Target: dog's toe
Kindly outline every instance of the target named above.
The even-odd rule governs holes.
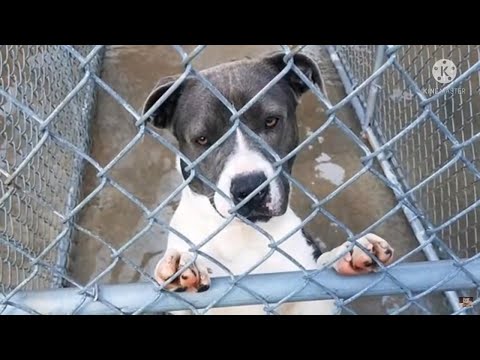
[[[354,247],[352,256],[353,260],[352,261],[354,268],[358,269],[361,273],[374,271],[378,266],[378,262],[371,256],[372,254],[384,265],[388,265],[393,259],[393,249],[386,240],[374,234],[368,234],[357,241],[368,250],[368,254],[358,246]]]
[[[338,273],[344,275],[356,275],[368,273],[374,271],[378,268],[378,263],[374,260],[373,255],[384,265],[387,265],[392,262],[394,251],[387,241],[380,237],[374,234],[368,234],[357,241],[360,244],[367,250],[366,252],[358,246],[356,246],[342,258],[335,263],[335,268]]]
[[[365,237],[369,243],[373,246],[372,252],[385,266],[391,263],[393,259],[394,250],[392,246],[384,239],[374,234],[367,234]]]
[[[184,251],[183,253],[173,249],[169,249],[164,256],[158,263],[155,270],[155,279],[160,284],[164,284],[166,290],[178,292],[200,292],[207,291],[210,286],[209,269],[197,260],[193,261],[193,255]],[[183,270],[180,274],[172,278],[179,270]]]

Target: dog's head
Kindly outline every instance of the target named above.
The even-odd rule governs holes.
[[[211,204],[221,216],[228,218],[232,203],[237,204],[262,185],[266,180],[274,175],[273,158],[257,141],[239,128],[227,139],[196,166],[196,171],[213,183],[225,194],[231,198],[231,202],[196,177],[189,185],[192,191],[209,199]],[[192,161],[196,159],[206,151],[232,127],[231,113],[220,100],[197,79],[187,78],[150,117],[154,127],[170,129],[178,142],[180,151]],[[295,148],[299,142],[297,126],[296,113],[298,98],[309,89],[294,71],[290,71],[241,117],[241,121],[262,139],[282,158]],[[261,90],[285,67],[284,54],[277,53],[251,60],[240,60],[224,64],[201,71],[212,85],[222,93],[237,109],[241,108]],[[237,211],[251,221],[267,221],[272,217],[282,215],[286,210],[289,202],[290,186],[286,178],[280,175],[242,207]],[[295,54],[294,61],[297,67],[314,83],[323,88],[320,72],[315,62],[304,54]],[[143,113],[147,112],[172,85],[179,76],[170,76],[161,79],[149,95],[144,105]],[[286,172],[291,173],[294,156],[282,166]],[[183,176],[186,180],[190,176],[186,169],[187,165],[182,160],[180,165]]]

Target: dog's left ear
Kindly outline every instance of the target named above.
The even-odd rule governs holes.
[[[317,63],[310,57],[302,53],[296,53],[293,58],[294,63],[309,80],[320,88],[326,98],[327,96],[324,81]],[[291,69],[285,76],[285,77],[298,98],[310,89],[304,81]],[[274,67],[279,73],[283,70],[287,64],[284,61],[285,53],[281,52],[276,52],[267,55],[261,60]]]
[[[180,87],[175,90],[155,112],[151,115],[149,119],[156,128],[171,128],[172,124],[172,120],[178,98],[182,90],[183,83]],[[179,75],[175,75],[173,76],[167,76],[159,80],[147,97],[143,105],[142,114],[145,114],[170,88],[175,82],[178,79]]]

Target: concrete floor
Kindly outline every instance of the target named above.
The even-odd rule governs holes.
[[[109,46],[104,63],[103,79],[135,108],[139,109],[154,84],[160,77],[181,72],[179,55],[169,46],[125,46]],[[325,197],[361,169],[360,149],[338,128],[330,128],[301,152],[294,167],[294,176],[320,198]],[[179,178],[174,169],[174,156],[170,151],[149,137],[145,137],[109,172],[110,176],[152,210],[178,186]],[[79,224],[118,249],[147,224],[140,209],[116,189],[108,185],[86,206],[79,219]],[[354,232],[359,232],[380,218],[396,204],[390,191],[374,176],[367,173],[326,205],[327,209]],[[91,156],[103,166],[107,165],[129,142],[136,134],[133,118],[107,94],[100,89],[97,116],[93,123]],[[74,242],[69,271],[78,282],[85,284],[107,268],[112,261],[109,249],[91,236],[79,232]],[[159,226],[142,237],[123,254],[144,271],[151,273],[159,257],[167,235]],[[274,46],[229,45],[225,46],[209,46],[194,62],[198,69],[243,56],[253,56],[278,48]],[[402,213],[397,213],[374,231],[389,240],[400,257],[418,245]],[[302,100],[298,113],[301,138],[305,137],[325,122],[324,109],[312,94],[306,94]],[[307,226],[323,247],[329,249],[340,244],[346,237],[336,224],[319,215]],[[345,96],[342,85],[330,61],[318,47],[312,47],[305,50],[313,54],[318,61],[325,78],[330,99],[335,104]],[[391,296],[357,300],[349,307],[360,314],[385,314],[404,304],[404,298]],[[146,280],[140,274],[122,260],[101,279],[100,283],[128,283]],[[295,190],[292,198],[294,210],[303,218],[309,213],[310,203],[306,196]],[[355,134],[360,135],[360,128],[351,107],[345,107],[337,114]],[[423,298],[423,304],[435,313],[447,312],[442,294]],[[83,194],[89,194],[100,183],[92,167],[87,169]],[[168,223],[177,203],[172,201],[159,216]],[[422,254],[410,257],[409,261],[425,260]],[[405,313],[422,314],[418,308],[413,307]],[[188,52],[195,46],[184,46]],[[162,134],[173,141],[169,134]]]

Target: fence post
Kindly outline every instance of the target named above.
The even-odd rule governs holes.
[[[369,90],[367,101],[366,108],[365,118],[363,119],[362,128],[370,127],[374,112],[375,108],[378,91],[379,87],[378,83],[381,76],[375,78],[370,85]],[[379,69],[382,65],[384,61],[385,55],[385,45],[377,45],[376,50],[375,63],[373,71],[374,72]]]

